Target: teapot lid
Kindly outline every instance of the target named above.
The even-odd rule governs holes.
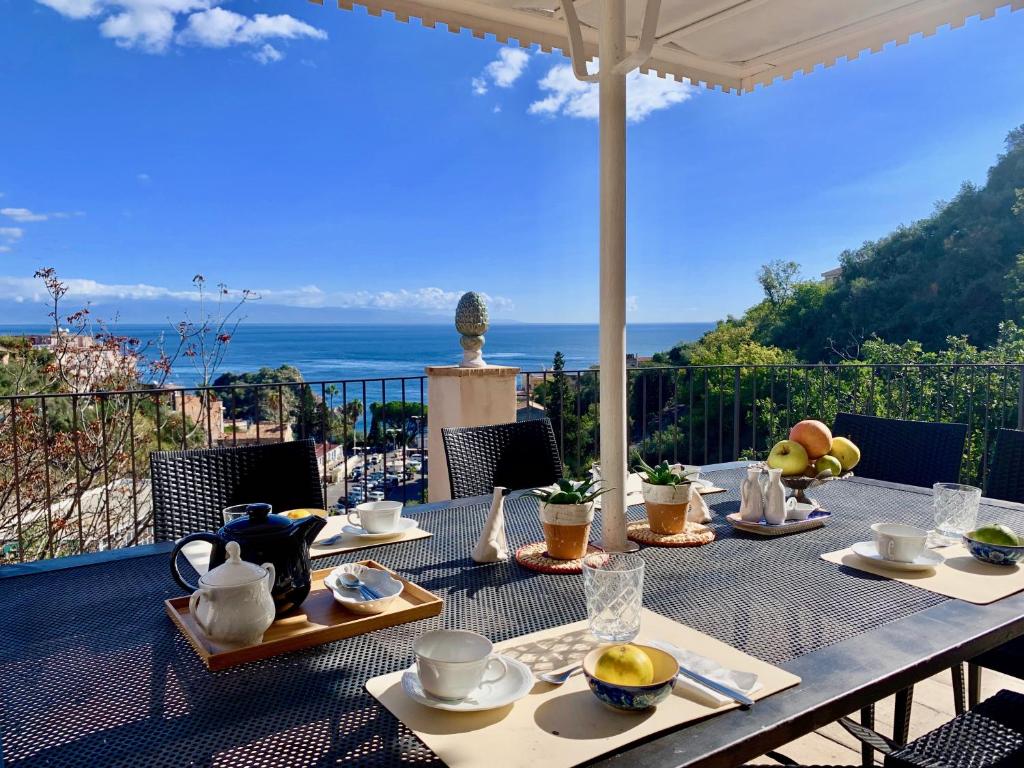
[[[229,538],[236,538],[244,540],[250,537],[277,536],[284,536],[289,534],[293,521],[281,515],[272,514],[272,505],[264,503],[251,503],[246,505],[245,515],[237,518],[228,523],[223,527],[222,532],[229,534]]]
[[[262,566],[242,560],[240,554],[240,545],[234,541],[229,541],[226,546],[227,561],[204,574],[200,579],[200,586],[222,587],[241,586],[266,577],[268,571]]]

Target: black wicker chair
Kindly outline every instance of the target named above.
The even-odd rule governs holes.
[[[1016,502],[1024,502],[1024,430],[999,429],[996,433],[996,437],[993,455],[985,488],[985,496],[992,498]]]
[[[938,482],[958,482],[967,429],[966,424],[924,422],[890,419],[846,413],[838,413],[832,431],[834,436],[842,436],[850,439],[861,449],[862,459],[853,472],[862,477],[917,486],[929,487]]]
[[[1004,690],[962,715],[905,745],[900,745],[846,718],[841,719],[840,723],[857,738],[883,754],[885,768],[1018,768],[1024,764],[1024,694]],[[798,765],[775,752],[772,757],[787,765]],[[815,768],[841,768],[837,766],[816,766]]]
[[[457,499],[493,493],[494,486],[503,486],[511,491],[553,484],[564,475],[551,420],[545,419],[477,427],[442,428],[442,440],[446,457],[452,498]]]
[[[150,457],[155,542],[175,540],[187,534],[199,531],[215,531],[222,526],[222,510],[229,505],[252,502],[267,502],[277,511],[301,508],[325,508],[324,497],[313,440],[298,441],[213,449],[153,452]]]

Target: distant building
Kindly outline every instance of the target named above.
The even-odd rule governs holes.
[[[821,273],[822,281],[827,284],[834,284],[839,280],[843,271],[842,265],[834,268]]]
[[[211,441],[220,441],[225,437],[224,426],[224,405],[219,399],[209,398],[209,413],[207,415],[206,400],[198,395],[181,393],[177,396],[172,397],[173,411],[182,412],[192,423],[198,425],[204,432],[209,427]]]
[[[224,437],[220,444],[226,446],[276,442],[288,442],[293,440],[293,432],[290,424],[279,425],[276,421],[261,421],[257,422],[238,421],[224,425]]]
[[[116,375],[134,378],[137,372],[138,354],[126,353],[117,345],[104,343],[92,335],[68,333],[65,329],[59,332],[55,330],[47,334],[27,334],[23,336],[33,349],[47,351],[60,358],[63,370],[81,392],[95,388],[107,378]]]
[[[627,353],[626,358],[626,364],[627,368],[635,368],[640,367],[641,364],[653,362],[653,356],[639,355],[632,353]]]

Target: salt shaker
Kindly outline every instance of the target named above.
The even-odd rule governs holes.
[[[769,525],[780,525],[785,523],[787,517],[786,492],[781,480],[782,470],[773,468],[768,470],[769,474],[769,480],[765,495],[764,518]]]
[[[740,490],[741,498],[741,504],[739,514],[742,521],[754,523],[759,523],[764,515],[764,503],[760,481],[761,468],[754,466],[747,468],[747,477],[742,481]]]

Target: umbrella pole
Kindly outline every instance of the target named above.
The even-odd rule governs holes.
[[[625,32],[625,0],[604,0],[599,35],[600,230],[600,455],[601,475],[606,486],[613,489],[602,498],[602,547],[608,551],[635,551],[639,546],[626,538],[625,504],[627,471],[626,440],[626,310],[625,234],[626,192],[626,75],[616,65],[626,57]]]

